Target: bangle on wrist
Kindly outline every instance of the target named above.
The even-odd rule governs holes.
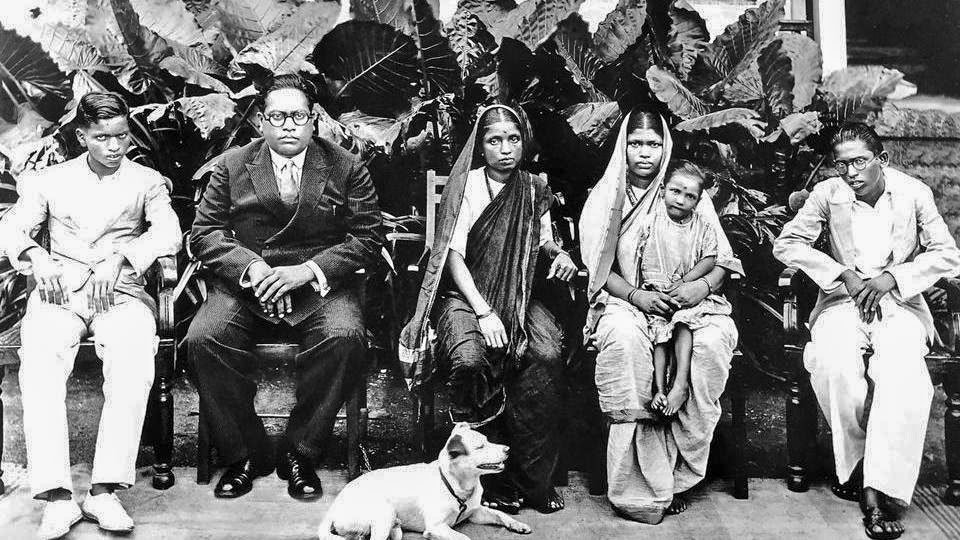
[[[707,287],[708,289],[708,294],[712,294],[713,293],[713,289],[710,283],[705,277],[702,277],[698,279],[702,281],[703,281]]]
[[[493,314],[493,312],[494,312],[492,308],[488,308],[488,310],[487,310],[481,314],[477,314],[476,316],[478,320],[484,319],[485,318]]]
[[[629,292],[627,298],[628,303],[633,304],[634,304],[633,299],[634,294],[638,293],[639,289],[635,288]]]

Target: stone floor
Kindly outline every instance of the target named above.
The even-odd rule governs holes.
[[[519,516],[535,530],[529,539],[607,540],[645,538],[758,538],[864,538],[857,506],[834,498],[826,486],[816,486],[806,493],[791,493],[779,479],[751,479],[750,500],[735,500],[728,492],[729,486],[722,480],[711,482],[695,496],[689,510],[681,516],[667,518],[659,527],[628,522],[613,515],[604,497],[589,496],[580,475],[573,474],[569,487],[562,488],[568,508],[548,517],[526,509]],[[212,486],[197,485],[194,481],[195,469],[177,468],[177,484],[166,492],[152,489],[146,468],[135,486],[120,495],[138,524],[130,539],[296,539],[315,538],[317,525],[345,481],[343,471],[321,470],[326,492],[321,500],[311,503],[295,502],[285,494],[285,484],[274,476],[259,479],[252,494],[231,502],[212,497]],[[0,539],[15,540],[31,538],[39,519],[39,504],[28,497],[23,468],[6,463],[7,494],[0,496]],[[939,526],[934,520],[958,522],[960,510],[935,504],[936,508],[910,508],[905,520],[909,539],[954,537],[958,530]],[[467,525],[458,529],[474,540],[515,538],[511,532],[487,526]],[[90,522],[80,522],[67,538],[77,540],[109,537]],[[89,466],[81,465],[73,468],[78,492],[84,492],[89,481]],[[406,533],[404,539],[422,538],[419,534]]]

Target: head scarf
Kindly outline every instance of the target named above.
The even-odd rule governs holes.
[[[522,118],[516,111],[503,105],[493,105],[484,108],[479,112],[469,137],[452,169],[442,195],[434,241],[424,275],[414,316],[401,332],[399,347],[400,362],[409,386],[413,389],[431,375],[432,367],[427,363],[429,346],[429,319],[443,275],[452,235],[462,204],[465,188],[475,155],[480,121],[488,111],[498,108],[508,111],[520,124],[525,147],[530,140]],[[498,311],[511,337],[509,352],[514,356],[522,354],[526,341],[522,329],[529,293],[528,282],[532,275],[526,267],[521,270],[523,289],[517,293],[502,291],[494,298],[486,299]],[[531,183],[530,175],[521,169],[522,159],[510,182],[522,181],[523,186]],[[515,269],[498,269],[500,274],[507,271],[515,278]],[[483,290],[478,276],[474,276],[479,289]],[[501,194],[516,186],[512,184],[505,187]],[[469,240],[467,252],[476,252],[471,250]],[[464,258],[470,263],[469,253]],[[479,246],[482,250],[489,246]]]

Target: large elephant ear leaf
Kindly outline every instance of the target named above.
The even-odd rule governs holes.
[[[760,69],[755,61],[749,68],[743,71],[736,77],[729,81],[723,89],[723,97],[728,101],[732,103],[750,103],[762,101],[764,97]]]
[[[204,43],[204,37],[201,29],[193,15],[181,0],[131,0],[131,4],[139,15],[140,23],[163,38],[171,42],[188,46]]]
[[[417,93],[420,81],[416,47],[413,40],[387,25],[366,21],[348,21],[340,24],[322,38],[313,51],[312,62],[325,77],[331,80],[336,103],[350,98],[359,109],[370,114],[389,116],[385,112],[395,113],[409,107],[406,99]]]
[[[147,70],[155,69],[162,59],[172,55],[172,49],[169,43],[155,32],[142,25],[138,14],[134,9],[129,0],[110,0],[111,5],[128,52],[137,65]]]
[[[411,35],[415,30],[415,19],[412,2],[408,0],[350,0],[350,15],[353,20],[362,21],[370,21],[388,25],[407,35]]]
[[[174,56],[166,58],[160,62],[160,67],[172,74],[182,78],[185,82],[222,93],[231,93],[229,88],[214,76],[226,76],[226,69],[214,59],[209,50],[204,47],[193,47],[185,49],[177,50]]]
[[[661,102],[665,103],[671,111],[682,119],[687,120],[705,115],[709,112],[707,105],[682,84],[674,75],[664,69],[657,66],[651,66],[646,73],[646,78],[650,88]]]
[[[757,119],[759,115],[756,111],[744,108],[729,108],[686,120],[677,124],[674,128],[681,131],[699,131],[712,129],[727,126],[731,124],[741,124],[745,121]]]
[[[91,71],[98,71],[107,70],[106,60],[100,53],[87,39],[86,34],[83,30],[60,24],[43,27],[40,36],[40,44],[65,74],[76,70]]]
[[[447,26],[446,32],[450,47],[454,53],[461,72],[462,79],[466,81],[475,79],[495,69],[495,57],[493,53],[497,46],[495,39],[488,31],[477,15],[459,8]]]
[[[221,28],[228,41],[235,49],[240,50],[281,25],[283,19],[295,10],[292,5],[274,0],[218,0],[216,6],[220,16]]]
[[[213,93],[202,96],[181,98],[175,101],[179,110],[197,126],[203,138],[208,138],[213,131],[224,127],[229,119],[233,117],[236,111],[236,103],[225,94]]]
[[[457,13],[467,12],[476,16],[487,28],[491,28],[496,24],[506,18],[508,14],[518,7],[514,0],[461,0],[458,4]]]
[[[597,148],[602,147],[612,129],[623,115],[619,105],[616,101],[607,101],[605,102],[592,102],[575,104],[563,110],[563,115],[575,134],[582,139],[591,143]]]
[[[793,106],[795,111],[799,111],[811,104],[817,89],[820,85],[822,76],[822,55],[819,44],[810,38],[796,33],[788,32],[777,37],[781,44],[781,50],[791,59],[791,71],[794,80],[793,93]]]
[[[794,111],[794,102],[793,89],[795,85],[792,69],[791,58],[783,51],[781,39],[777,39],[764,48],[758,60],[759,71],[765,98],[771,112],[778,118],[783,118]]]
[[[597,89],[593,81],[597,73],[604,65],[599,58],[592,53],[590,46],[590,35],[587,27],[583,20],[576,17],[572,17],[561,23],[553,39],[558,54],[564,61],[565,68],[572,76],[575,82],[587,95],[590,101],[607,101],[610,99]]]
[[[551,36],[559,23],[577,11],[580,5],[585,0],[527,0],[515,9],[508,13],[506,17],[490,27],[490,31],[498,41],[504,37],[516,39],[533,51]]]
[[[695,65],[698,56],[707,46],[709,42],[709,34],[705,21],[695,9],[685,0],[678,0],[670,7],[669,14],[672,22],[667,47],[670,60],[682,80],[686,80]]]
[[[879,111],[887,97],[895,90],[904,75],[900,71],[879,66],[853,66],[831,73],[826,79],[821,87],[822,113],[820,118],[827,127],[836,127],[850,121],[863,121],[872,112]]]
[[[442,35],[440,22],[437,18],[438,6],[433,4],[433,0],[413,0],[413,4],[416,26],[417,43],[419,47],[428,85],[427,94],[431,96],[441,93],[455,92],[460,87],[461,77],[456,53],[452,50],[450,41]]]
[[[334,2],[312,2],[302,4],[292,16],[285,18],[278,27],[242,49],[233,60],[240,67],[254,65],[264,69],[275,75],[286,73],[295,73],[302,70],[312,71],[312,66],[305,60],[313,47],[336,23],[341,8]]]
[[[785,0],[768,0],[756,8],[748,9],[733,23],[726,27],[707,49],[707,53],[714,68],[724,79],[726,84],[749,67],[759,57],[760,53],[775,37],[783,11]]]
[[[593,37],[593,51],[604,63],[609,64],[617,60],[636,42],[643,32],[643,27],[647,14],[647,0],[620,0],[617,7],[613,9],[599,25]]]
[[[49,96],[61,106],[70,98],[70,84],[68,78],[38,43],[0,26],[0,82],[4,90],[0,93],[0,116],[8,122],[16,122],[18,118],[18,105],[29,103],[36,105],[41,113],[54,120],[61,111],[48,110],[41,102]]]

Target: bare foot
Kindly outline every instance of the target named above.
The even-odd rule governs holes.
[[[666,508],[665,513],[668,515],[674,515],[682,513],[687,510],[688,503],[685,494],[675,494],[669,506]]]
[[[662,413],[667,416],[672,416],[676,414],[686,401],[688,396],[688,388],[684,385],[674,384],[670,391],[666,397],[666,404],[662,409]]]
[[[658,391],[654,396],[650,404],[650,409],[656,412],[664,413],[662,412],[667,404],[667,397],[662,391]]]

